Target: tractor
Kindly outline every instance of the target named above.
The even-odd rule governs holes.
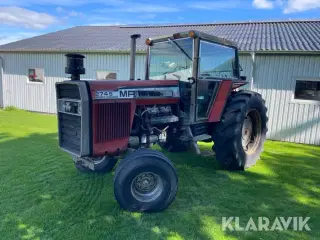
[[[66,54],[67,60],[66,73],[71,75],[70,79],[56,84],[58,131],[60,148],[71,155],[76,168],[82,172],[108,173],[117,165],[114,176],[114,194],[117,201],[123,209],[135,212],[158,212],[166,209],[174,200],[178,187],[178,177],[172,162],[166,157],[165,152],[180,152],[193,150],[197,154],[202,154],[197,142],[211,142],[215,158],[225,170],[243,170],[254,165],[259,158],[266,138],[267,128],[267,109],[261,94],[241,88],[248,83],[245,76],[240,76],[241,68],[236,44],[228,40],[197,31],[191,30],[170,35],[146,39],[147,48],[144,80],[135,79],[136,42],[140,34],[131,35],[130,68],[130,80],[81,80],[80,75],[85,73],[84,56],[77,53]],[[151,148],[156,143],[165,151],[158,151]]]

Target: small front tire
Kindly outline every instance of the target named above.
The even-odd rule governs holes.
[[[119,165],[114,178],[114,191],[115,197],[121,207],[126,210],[134,212],[157,212],[162,211],[168,207],[174,199],[176,195],[178,184],[178,180],[175,168],[167,157],[158,151],[146,149],[142,149],[128,155]]]

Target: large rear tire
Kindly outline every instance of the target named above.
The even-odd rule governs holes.
[[[169,159],[163,154],[157,151],[148,149],[141,149],[130,154],[121,161],[116,170],[114,180],[114,191],[115,197],[121,207],[126,210],[136,212],[158,212],[167,208],[173,201],[176,195],[178,183],[177,175],[175,169]]]
[[[225,169],[232,170],[243,170],[254,165],[259,158],[263,149],[263,145],[266,139],[267,127],[267,110],[265,103],[260,94],[251,91],[243,90],[231,94],[226,104],[226,106],[220,122],[216,124],[213,134],[214,146],[214,150],[216,153],[216,158]]]

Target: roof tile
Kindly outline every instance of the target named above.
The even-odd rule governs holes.
[[[88,51],[92,50],[99,51],[127,51],[130,46],[130,35],[138,33],[143,36],[137,41],[137,49],[141,51],[145,50],[144,39],[151,37],[171,34],[177,32],[187,31],[192,29],[204,32],[231,40],[237,43],[240,50],[245,51],[320,51],[320,20],[303,21],[256,22],[236,23],[204,24],[175,25],[157,26],[85,26],[75,27],[10,43],[0,46],[0,51]]]

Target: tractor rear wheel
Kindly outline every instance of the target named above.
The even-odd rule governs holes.
[[[263,145],[266,139],[267,127],[267,110],[265,103],[260,94],[251,91],[243,90],[231,94],[226,104],[226,106],[220,122],[216,124],[213,132],[214,150],[216,153],[216,158],[225,169],[234,170],[243,170],[254,165],[259,158],[263,149]]]
[[[90,161],[93,163],[94,169],[94,170],[89,168],[84,162],[84,159],[74,156],[73,157],[74,163],[76,168],[81,172],[87,173],[90,172],[107,173],[111,171],[117,162],[117,159],[110,157],[104,156],[87,160],[85,161]]]
[[[163,154],[157,151],[148,149],[140,149],[125,157],[118,166],[115,173],[114,182],[114,191],[115,197],[121,207],[126,210],[136,212],[158,212],[167,208],[172,202],[176,196],[178,181],[176,171],[169,159]]]

